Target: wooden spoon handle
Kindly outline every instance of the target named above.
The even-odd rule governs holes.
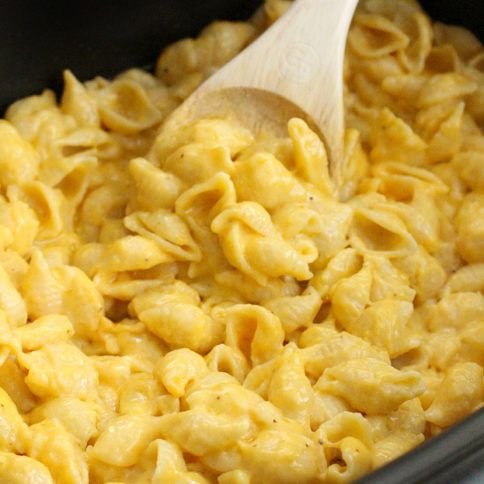
[[[202,90],[210,91],[226,88],[254,88],[275,93],[293,102],[309,115],[316,126],[320,128],[328,146],[332,163],[341,160],[343,151],[344,117],[343,94],[343,66],[346,41],[349,25],[358,0],[297,0],[286,14],[235,59],[207,81]]]

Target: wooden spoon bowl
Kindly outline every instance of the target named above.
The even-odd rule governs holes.
[[[358,0],[296,0],[288,12],[247,48],[199,87],[168,119],[165,125],[173,129],[203,117],[226,117],[233,118],[256,134],[263,130],[279,135],[287,134],[287,122],[294,117],[303,118],[325,141],[333,173],[339,173],[335,166],[342,160],[344,127],[343,82],[343,68],[346,39],[350,23]]]

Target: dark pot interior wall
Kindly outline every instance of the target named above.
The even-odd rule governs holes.
[[[177,39],[195,34],[204,26],[214,19],[243,19],[248,17],[262,1],[257,0],[144,0],[137,2],[129,2],[125,0],[44,1],[34,0],[0,0],[0,113],[12,100],[40,91],[46,86],[59,89],[62,69],[68,67],[82,80],[88,79],[97,74],[109,76],[129,67],[147,65],[153,61],[163,46]],[[423,0],[423,4],[435,18],[466,25],[483,38],[483,20],[484,0]]]
[[[59,88],[62,70],[68,66],[79,78],[85,80],[97,75],[111,76],[129,67],[146,65],[154,61],[162,47],[180,38],[194,35],[205,25],[218,18],[232,19],[247,18],[257,7],[260,2],[256,0],[142,0],[136,3],[120,0],[66,0],[62,1],[0,0],[0,114],[8,103],[18,98],[41,90],[46,86]]]

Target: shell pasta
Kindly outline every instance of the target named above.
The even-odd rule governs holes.
[[[351,482],[407,452],[481,407],[484,400],[484,47],[466,29],[433,23],[414,0],[360,0],[350,31],[345,62],[346,147],[340,173],[331,173],[324,144],[302,119],[291,119],[284,139],[267,132],[252,133],[228,118],[202,118],[172,132],[162,121],[209,76],[249,44],[290,7],[289,0],[268,0],[249,22],[215,22],[194,39],[183,39],[162,51],[153,74],[134,68],[110,80],[100,77],[81,83],[70,70],[64,72],[64,90],[59,99],[49,89],[11,104],[0,124],[0,483],[36,484],[141,483],[299,484]]]

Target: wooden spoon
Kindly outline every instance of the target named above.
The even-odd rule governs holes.
[[[336,166],[342,161],[344,126],[343,84],[343,66],[346,41],[349,25],[358,0],[296,0],[287,13],[254,42],[200,86],[167,120],[165,127],[174,128],[203,117],[232,117],[255,133],[264,130],[279,136],[287,136],[287,121],[293,117],[300,117],[321,135],[328,151],[333,177],[339,172]]]

